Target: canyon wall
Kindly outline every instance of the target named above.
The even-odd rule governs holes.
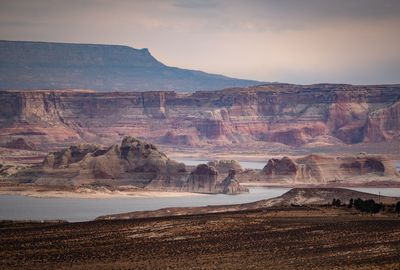
[[[187,147],[198,147],[204,145],[212,145],[216,146],[233,144],[244,145],[253,143],[272,142],[294,146],[352,144],[362,142],[375,142],[400,140],[400,85],[362,86],[324,84],[305,86],[282,84],[275,84],[246,88],[238,88],[215,91],[188,93],[180,93],[164,91],[142,92],[114,92],[100,93],[92,91],[65,90],[5,91],[0,91],[0,145],[22,137],[26,142],[35,144],[38,148],[47,149],[79,142],[86,142],[107,144],[116,142],[126,135],[133,135],[161,144],[181,145]]]

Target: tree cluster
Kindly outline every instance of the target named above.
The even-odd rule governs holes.
[[[355,200],[354,201],[354,207],[358,210],[362,212],[373,213],[377,213],[381,210],[383,209],[383,204],[374,203],[376,202],[372,199],[366,200],[365,201],[359,198]]]
[[[335,197],[332,201],[332,206],[340,207],[341,205],[341,200],[339,199],[335,199]]]

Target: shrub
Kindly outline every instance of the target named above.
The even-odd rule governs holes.
[[[332,201],[332,206],[340,207],[341,206],[341,202],[340,199],[335,199],[335,197]]]
[[[354,203],[354,201],[352,197],[349,201],[348,208],[352,208]]]
[[[397,203],[395,208],[395,212],[397,213],[400,213],[400,201],[398,202]]]
[[[354,201],[354,205],[356,209],[362,212],[372,213],[376,213],[380,211],[382,209],[383,205],[381,204],[377,204],[373,199],[365,200],[365,201],[359,198]]]

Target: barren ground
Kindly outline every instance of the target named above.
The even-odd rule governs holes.
[[[0,223],[0,264],[2,269],[199,269],[400,269],[400,218],[395,215],[361,215],[346,209],[338,209],[327,207],[287,207],[264,210],[246,211],[231,213],[129,220],[97,221],[66,224],[26,223]]]

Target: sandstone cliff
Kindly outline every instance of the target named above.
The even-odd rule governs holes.
[[[199,164],[190,174],[188,180],[185,186],[185,190],[192,192],[196,191],[206,193],[215,193],[219,191],[218,184],[218,173],[214,167],[209,166],[205,164]]]
[[[170,159],[153,144],[147,143],[133,137],[125,137],[120,144],[107,147],[101,145],[89,144],[74,145],[56,152],[48,154],[41,165],[21,170],[10,176],[8,167],[1,167],[0,170],[8,180],[50,186],[76,186],[89,185],[117,187],[122,186],[132,186],[138,188],[144,188],[156,190],[170,190],[209,193],[239,193],[246,190],[232,177],[222,183],[218,180],[218,173],[215,168],[204,164],[197,166],[193,171],[189,172],[184,164]]]
[[[400,176],[392,163],[383,156],[367,155],[361,154],[357,156],[345,156],[335,157],[324,155],[316,155],[315,154],[293,159],[284,156],[282,159],[270,159],[266,165],[259,173],[254,175],[254,179],[271,183],[285,183],[294,185],[309,184],[333,184],[337,185],[378,183],[380,182],[391,181],[400,182]],[[247,178],[244,174],[241,178]]]
[[[263,143],[276,143],[294,146],[350,144],[366,142],[398,141],[400,132],[399,102],[400,96],[400,85],[375,86],[321,85],[299,86],[295,85],[278,84],[246,88],[228,89],[221,91],[188,93],[162,92],[97,93],[88,91],[0,91],[0,144],[21,137],[35,144],[38,148],[53,149],[57,146],[63,146],[85,141],[106,144],[116,143],[125,135],[132,134],[156,142],[175,146],[194,147],[205,145],[221,146],[233,144],[245,147],[255,142],[259,145]]]
[[[240,185],[239,181],[235,177],[236,173],[235,170],[229,170],[228,176],[222,181],[218,181],[218,172],[215,167],[205,164],[200,164],[191,172],[187,181],[185,184],[184,189],[186,191],[192,192],[213,193],[236,194],[248,192],[248,189]]]
[[[15,178],[21,181],[27,181],[43,185],[70,185],[77,186],[86,184],[107,185],[113,186],[124,185],[130,185],[138,187],[143,187],[150,186],[157,189],[168,188],[180,188],[182,184],[181,182],[188,173],[184,164],[171,160],[163,153],[158,150],[156,146],[141,141],[133,137],[125,137],[122,141],[120,145],[113,145],[109,147],[91,144],[83,144],[71,146],[65,149],[49,154],[44,160],[42,166],[26,170],[19,173]]]

